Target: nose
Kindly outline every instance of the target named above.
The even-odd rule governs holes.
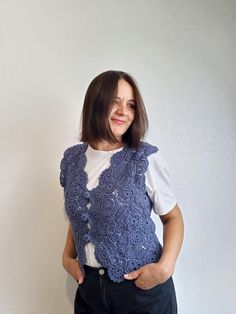
[[[126,102],[119,102],[119,103],[116,110],[117,114],[122,115],[126,115],[127,113],[127,107],[125,103]]]

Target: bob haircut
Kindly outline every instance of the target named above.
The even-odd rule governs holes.
[[[110,127],[108,119],[109,114],[112,108],[112,102],[117,93],[118,85],[118,81],[122,79],[129,83],[133,89],[135,104],[135,117],[130,127],[122,137],[122,142],[132,148],[138,148],[140,142],[143,138],[148,127],[148,121],[146,112],[142,98],[138,88],[137,84],[130,74],[120,71],[114,71],[110,70],[102,73],[93,79],[89,86],[85,95],[82,113],[82,127],[80,140],[90,144],[105,140],[113,144],[118,143],[118,141],[113,134]]]

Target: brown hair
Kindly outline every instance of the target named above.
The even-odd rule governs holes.
[[[110,128],[109,123],[107,118],[112,107],[112,100],[117,94],[118,81],[122,79],[129,83],[133,89],[135,104],[135,118],[131,125],[122,138],[123,143],[130,147],[137,148],[144,136],[148,126],[148,121],[146,112],[142,98],[138,88],[137,84],[130,74],[120,71],[107,71],[100,74],[92,80],[88,88],[85,96],[82,113],[82,128],[80,140],[90,144],[102,140],[106,140],[112,143],[117,143],[118,141],[113,134]]]

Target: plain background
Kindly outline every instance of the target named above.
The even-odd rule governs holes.
[[[126,70],[136,78],[144,98],[150,120],[150,128],[146,139],[159,147],[168,161],[178,201],[184,215],[186,228],[184,245],[176,267],[175,280],[180,314],[234,314],[236,306],[235,296],[236,286],[235,216],[236,114],[235,104],[236,36],[236,2],[227,0],[186,1],[138,0],[97,1],[75,0],[0,0],[0,85],[0,137],[1,149],[0,176],[1,180],[0,199],[0,314],[60,314],[71,313],[76,284],[64,271],[61,265],[61,255],[66,236],[67,222],[64,212],[63,192],[59,185],[59,164],[65,148],[76,143],[84,94],[89,83],[97,74],[109,69]],[[161,234],[160,225],[157,221],[158,233]]]

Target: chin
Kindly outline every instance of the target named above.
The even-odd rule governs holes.
[[[122,142],[122,135],[115,135],[115,138],[120,142]]]

